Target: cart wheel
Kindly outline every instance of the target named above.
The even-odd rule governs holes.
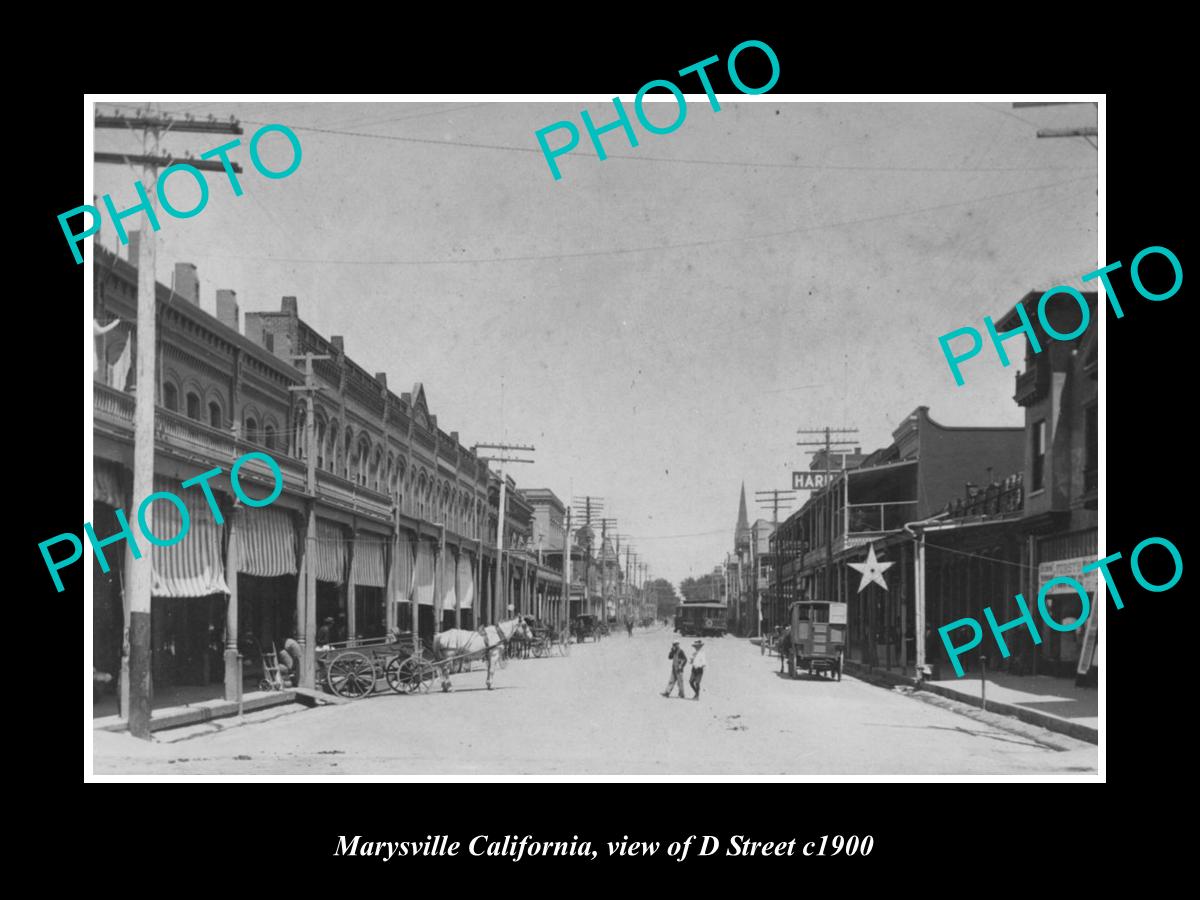
[[[408,666],[411,662],[410,658],[397,656],[388,662],[384,672],[389,688],[398,693],[411,693],[415,688],[410,684],[413,666]]]
[[[399,679],[402,691],[410,694],[415,693],[423,688],[427,688],[427,683],[423,669],[416,660],[410,657],[403,660],[399,666]]]
[[[340,655],[331,662],[328,667],[327,682],[330,689],[336,695],[350,699],[358,699],[371,694],[375,686],[376,673],[371,661],[358,652],[348,652]]]

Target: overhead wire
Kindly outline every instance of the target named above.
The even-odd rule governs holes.
[[[1036,192],[1082,181],[1095,179],[1095,174],[1040,185],[961,200],[870,216],[737,237],[589,251],[578,251],[562,253],[504,256],[491,258],[360,260],[208,254],[209,258],[243,260],[294,264],[298,263],[352,265],[391,265],[404,266],[427,265],[465,265],[485,263],[520,262],[597,257],[693,248],[746,242],[877,222]]]

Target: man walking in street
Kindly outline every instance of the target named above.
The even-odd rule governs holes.
[[[681,699],[685,698],[684,687],[683,671],[687,663],[687,654],[680,646],[679,641],[674,641],[668,655],[671,665],[671,677],[667,687],[663,693],[663,697],[669,697],[674,686],[678,684],[679,695]]]
[[[703,641],[698,639],[691,645],[696,649],[691,660],[692,670],[689,682],[694,692],[694,699],[699,700],[701,682],[706,664],[706,657],[703,650]]]

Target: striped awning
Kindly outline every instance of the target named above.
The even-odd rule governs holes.
[[[413,589],[419,604],[432,606],[435,594],[435,575],[434,554],[431,542],[423,541],[418,542],[416,549],[413,585]]]
[[[216,524],[203,492],[180,491],[178,483],[155,477],[155,492],[172,493],[184,503],[189,518],[189,528],[182,540],[170,546],[151,545],[153,596],[174,598],[204,597],[216,593],[228,593],[222,553],[222,528]],[[158,499],[150,506],[148,518],[151,530],[159,539],[172,539],[182,530],[182,515],[177,505],[166,499]]]
[[[95,459],[93,466],[93,500],[123,510],[127,507],[120,481],[120,469],[116,463]]]
[[[238,540],[238,571],[243,574],[264,577],[273,577],[297,573],[297,562],[295,548],[296,538],[293,518],[291,513],[283,509],[246,507],[240,514],[236,529]]]
[[[372,535],[362,535],[354,540],[350,580],[352,584],[381,588],[386,586],[386,578],[384,564],[384,548],[385,538]]]
[[[468,554],[464,552],[459,555],[457,566],[457,593],[460,609],[471,609],[474,601],[474,577],[472,560]]]
[[[393,562],[389,573],[391,580],[389,587],[389,596],[393,602],[402,603],[409,602],[413,583],[414,567],[412,542],[413,538],[408,532],[400,531],[397,539],[393,545]]]
[[[452,547],[447,545],[444,549],[445,557],[442,565],[438,566],[438,578],[445,577],[440,589],[442,599],[441,602],[443,611],[454,610],[456,605],[457,562]]]
[[[336,524],[317,518],[316,580],[342,585],[345,580],[346,541],[342,528]]]

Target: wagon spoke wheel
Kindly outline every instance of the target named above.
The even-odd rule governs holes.
[[[409,686],[410,673],[406,673],[405,666],[409,661],[406,657],[395,656],[387,664],[384,672],[387,683],[390,689],[398,693],[411,693],[413,688]]]
[[[398,685],[395,690],[404,693],[412,694],[421,689],[423,680],[423,672],[421,667],[415,659],[410,657],[402,660],[397,659],[396,674]]]
[[[376,677],[374,666],[365,656],[356,652],[348,652],[340,655],[331,662],[328,668],[327,682],[331,691],[338,696],[350,699],[356,699],[370,695],[374,688]]]

